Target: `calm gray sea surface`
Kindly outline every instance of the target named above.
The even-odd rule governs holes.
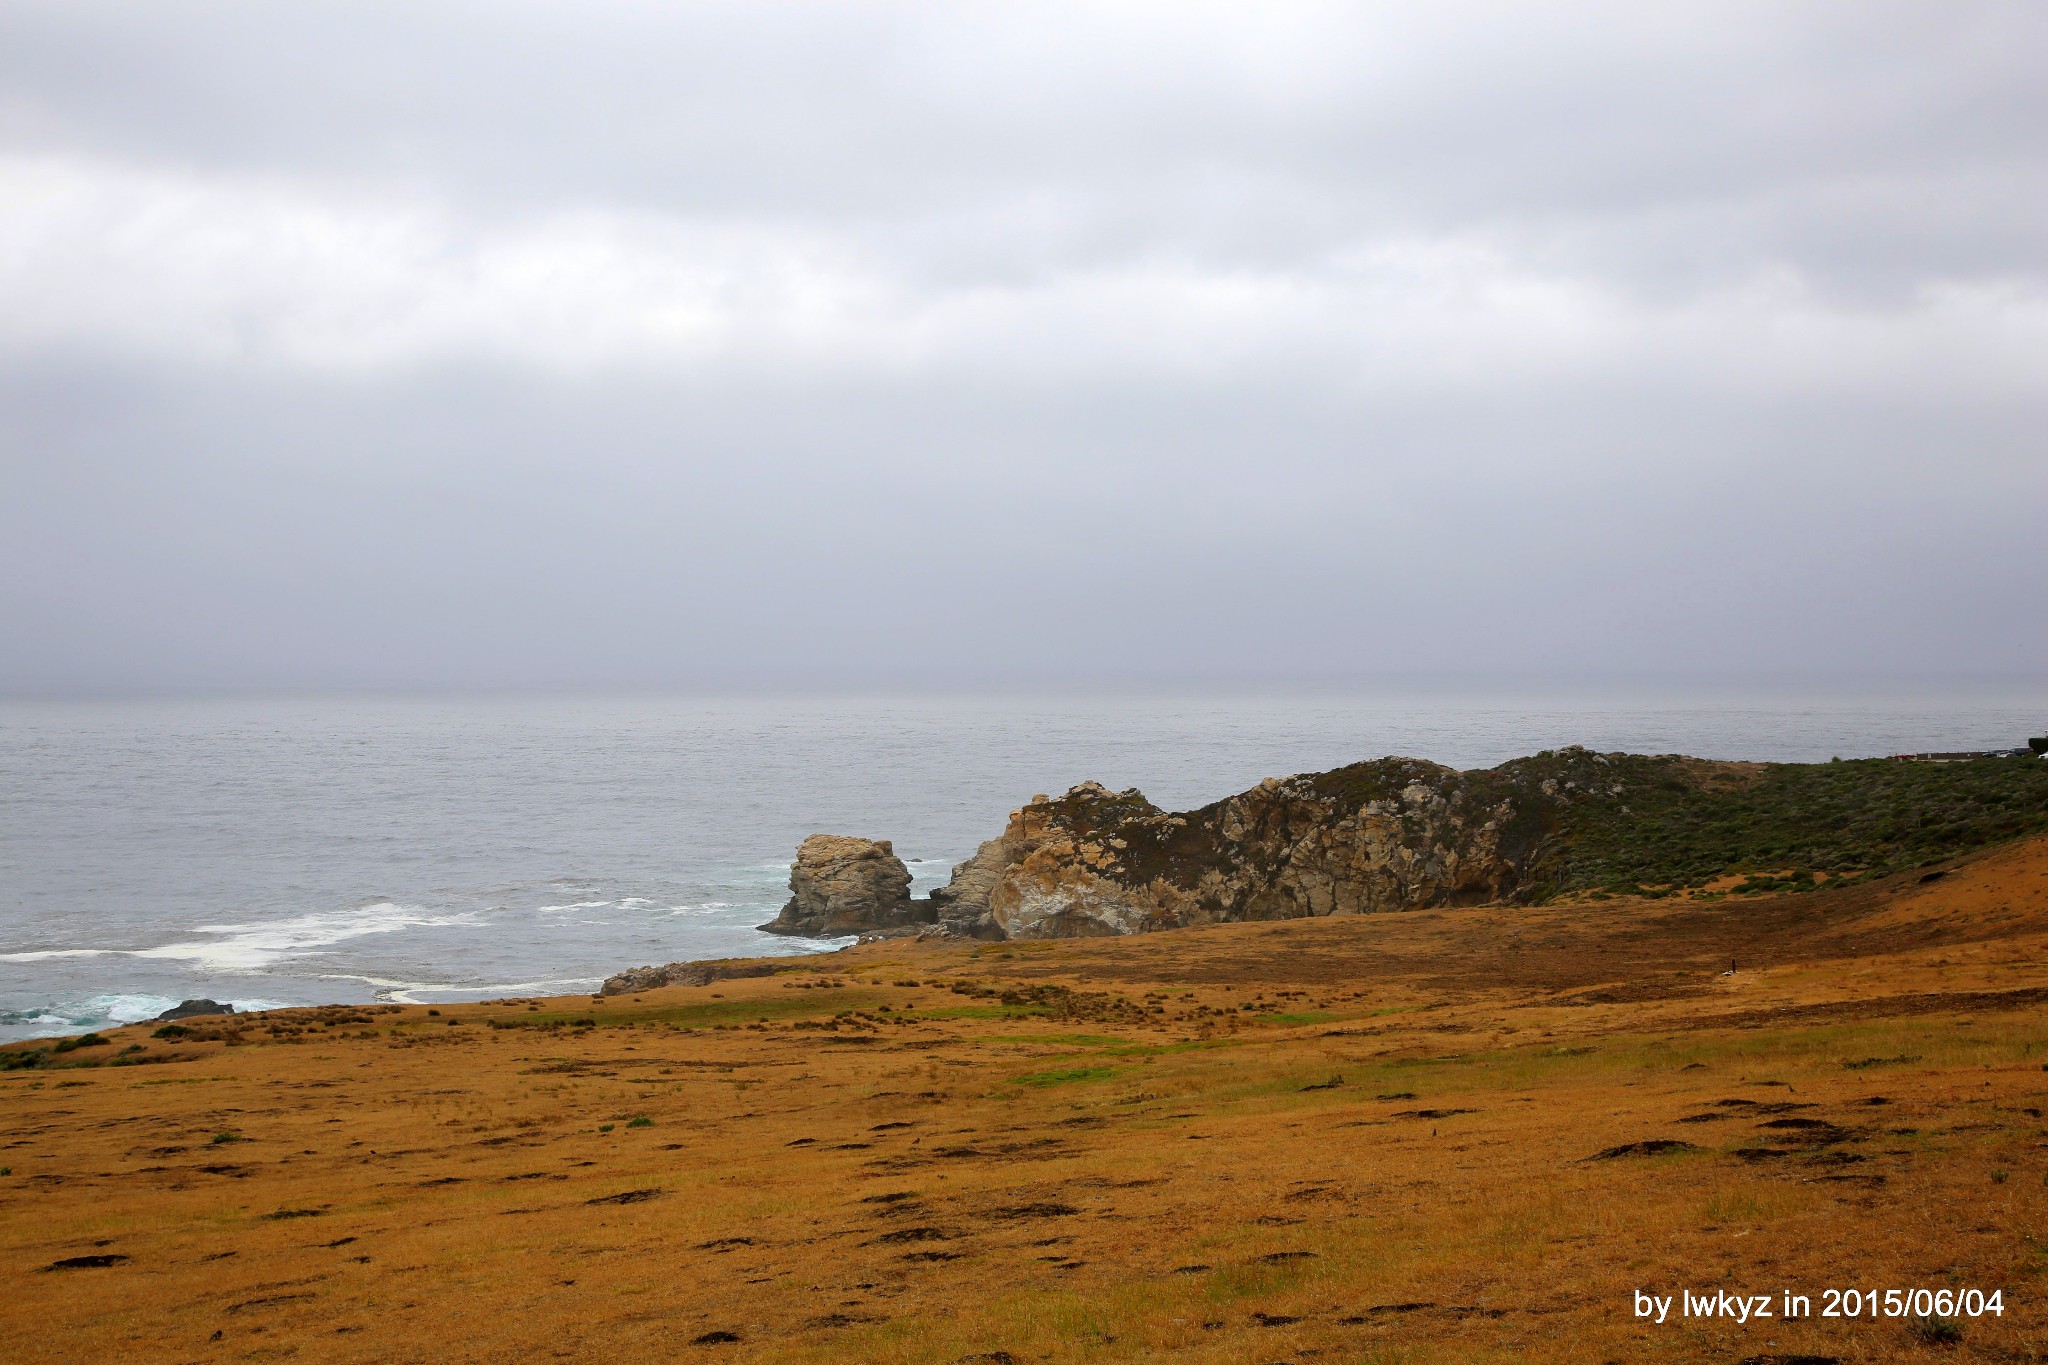
[[[0,703],[0,1038],[55,1033],[148,1017],[182,998],[204,995],[248,1005],[386,1000],[432,1001],[585,990],[627,965],[724,955],[813,952],[839,945],[758,934],[786,895],[787,864],[802,837],[821,830],[893,839],[926,891],[1026,798],[1093,778],[1178,809],[1203,804],[1273,776],[1398,753],[1473,768],[1562,744],[1725,758],[1811,760],[1925,749],[2007,746],[2042,732],[2043,694],[1981,691],[1944,696],[1347,694],[1306,696],[504,697]]]

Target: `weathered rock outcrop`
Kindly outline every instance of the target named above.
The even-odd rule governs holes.
[[[909,893],[911,875],[888,841],[874,841],[855,837],[821,834],[809,836],[800,846],[790,879],[792,896],[775,920],[759,927],[768,932],[815,937],[837,937],[931,922],[935,914],[930,902],[914,902]]]
[[[955,865],[947,886],[933,890],[930,897],[938,926],[950,934],[998,940],[1004,936],[989,915],[989,901],[1003,873],[1012,860],[1004,839],[999,837],[982,843],[974,857]]]
[[[236,1013],[235,1006],[230,1003],[217,1002],[209,998],[186,999],[155,1017],[159,1021],[175,1021],[187,1018]]]
[[[1538,902],[1562,893],[1584,898],[1746,895],[1849,885],[2048,828],[2048,764],[1999,756],[1943,766],[1878,759],[1773,765],[1593,751],[1571,746],[1471,772],[1398,757],[1260,783],[1250,790],[1190,812],[1165,812],[1139,794],[1085,782],[1060,797],[1035,796],[925,901],[909,897],[910,874],[888,843],[820,834],[804,841],[791,875],[792,900],[767,930],[824,936],[1016,939],[1113,935],[1220,922],[1371,913],[1447,905]],[[711,963],[637,969],[606,982],[607,993],[776,970]],[[1750,874],[1735,886],[1721,880],[1730,871]]]
[[[780,964],[756,960],[736,959],[668,963],[664,966],[644,966],[626,970],[605,980],[600,991],[605,996],[627,994],[668,986],[701,986],[724,980],[769,976],[782,969]]]
[[[932,896],[941,920],[957,931],[986,937],[1033,938],[1112,935],[1217,922],[1358,913],[1517,899],[1542,886],[1558,851],[1559,814],[1569,795],[1557,780],[1509,766],[1465,774],[1427,762],[1394,758],[1311,775],[1266,780],[1251,790],[1190,813],[1163,812],[1134,789],[1115,793],[1089,781],[1055,799],[1040,796],[1013,814],[1005,831],[956,868],[950,885]]]

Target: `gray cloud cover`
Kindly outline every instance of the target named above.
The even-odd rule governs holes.
[[[2048,663],[2048,455],[2048,11],[2030,4],[1588,5],[129,4],[20,0],[0,10],[0,689],[1338,678],[1416,674],[2039,676]]]

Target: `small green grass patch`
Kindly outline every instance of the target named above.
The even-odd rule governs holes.
[[[590,1010],[532,1012],[489,1019],[494,1028],[545,1029],[571,1027],[623,1028],[651,1025],[693,1029],[735,1024],[828,1016],[845,1011],[871,1007],[886,998],[877,992],[851,989],[817,988],[788,997],[705,1001],[670,1005],[607,1006]]]
[[[1038,1088],[1106,1080],[1122,1074],[1121,1068],[1112,1067],[1082,1067],[1033,1073],[1015,1078],[1013,1083]]]
[[[988,1040],[993,1042],[1034,1044],[1096,1048],[1105,1047],[1122,1047],[1129,1043],[1128,1039],[1102,1035],[1076,1034],[1029,1034],[1025,1035],[996,1035]]]

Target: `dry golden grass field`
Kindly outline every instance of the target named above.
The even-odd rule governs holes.
[[[1528,910],[1487,908],[1230,926],[1120,939],[984,945],[873,944],[764,977],[615,998],[289,1011],[208,1021],[170,1040],[141,1025],[0,1076],[1,1359],[11,1362],[304,1361],[1068,1362],[2038,1360],[2048,1353],[2039,1295],[2048,1248],[2048,841],[1958,860],[1945,874],[1745,902],[1670,900]],[[2002,1316],[1820,1318],[1826,1289],[2000,1291]],[[1813,1318],[1640,1320],[1634,1291],[1809,1295]]]

